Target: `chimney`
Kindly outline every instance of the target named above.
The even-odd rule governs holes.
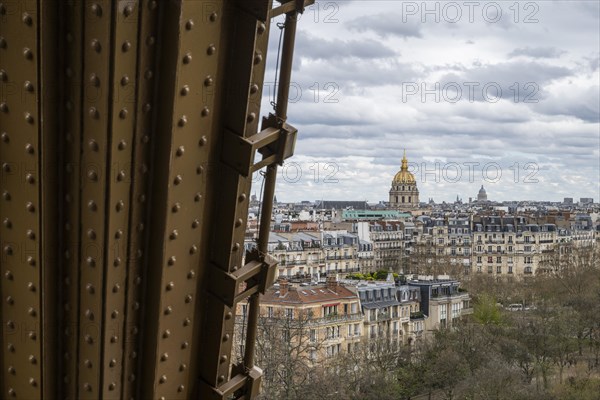
[[[288,292],[288,287],[289,285],[287,280],[285,279],[281,279],[279,282],[279,295],[280,297],[284,297]]]
[[[330,274],[332,275],[328,275],[326,279],[326,284],[327,288],[337,293],[337,289],[339,285],[339,283],[337,280],[337,274]]]

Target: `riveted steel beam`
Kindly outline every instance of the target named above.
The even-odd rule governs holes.
[[[2,317],[1,340],[2,344],[0,382],[1,398],[34,399],[50,398],[54,393],[57,360],[55,350],[56,334],[56,287],[50,278],[56,276],[56,195],[57,191],[55,167],[57,123],[55,66],[51,59],[56,38],[55,11],[48,2],[41,1],[0,2],[0,153],[1,169],[0,190],[3,196],[0,200],[1,238],[2,256],[0,263],[1,278],[0,291],[2,298],[0,313]]]

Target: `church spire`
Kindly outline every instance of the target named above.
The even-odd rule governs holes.
[[[408,162],[406,158],[406,150],[404,149],[403,159],[402,160],[401,171],[408,171]]]

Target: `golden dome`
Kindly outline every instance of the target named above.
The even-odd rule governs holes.
[[[404,153],[401,166],[401,170],[394,175],[393,184],[415,184],[416,182],[413,174],[408,171],[408,162],[406,158],[405,149]]]

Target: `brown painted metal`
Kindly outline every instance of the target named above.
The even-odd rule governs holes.
[[[262,250],[247,254],[242,266],[244,237],[252,171],[268,167],[261,245],[268,231],[275,167],[292,154],[296,130],[285,122],[286,95],[295,29],[286,26],[278,114],[265,120],[260,133],[258,128],[271,16],[286,13],[290,19],[313,0],[284,2],[273,10],[272,0],[150,0],[128,1],[90,0],[62,1],[52,0],[0,1],[0,159],[2,166],[0,185],[1,299],[0,398],[31,399],[252,399],[258,394],[261,372],[248,354],[242,365],[230,365],[235,304],[250,296],[254,299],[271,284],[276,263]],[[248,337],[251,341],[257,326],[249,323]],[[253,159],[258,150],[263,160]]]

